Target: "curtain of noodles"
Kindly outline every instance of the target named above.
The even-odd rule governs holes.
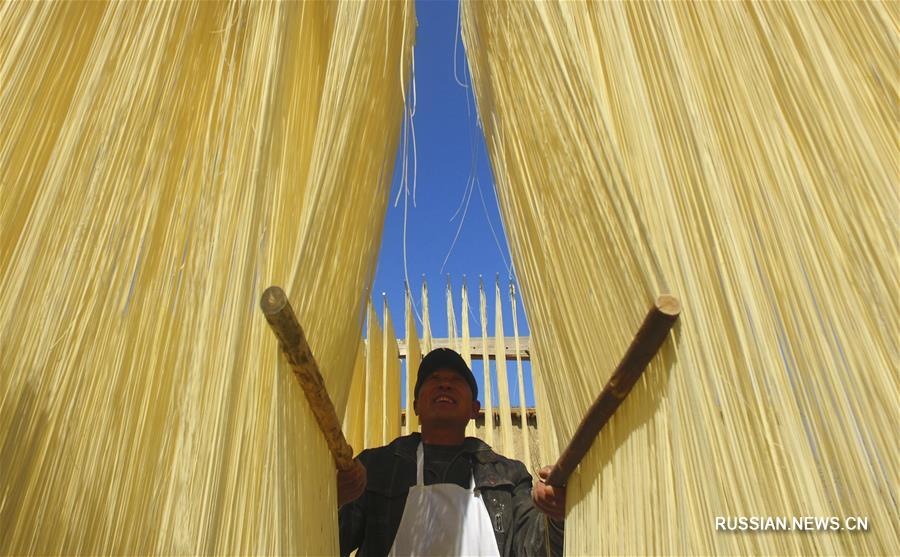
[[[517,312],[517,302],[514,283],[510,279],[509,286],[509,295],[513,325],[513,331],[514,347],[516,355],[518,388],[520,419],[520,425],[523,449],[522,458],[523,461],[530,470],[533,465],[530,440],[526,410],[526,400],[524,376],[519,334]]]
[[[461,354],[469,367],[472,368],[471,345],[471,337],[469,325],[469,317],[470,307],[468,301],[468,295],[466,282],[464,274],[463,279],[461,295],[462,328],[460,344],[461,350]],[[476,420],[472,420],[468,422],[466,429],[466,436],[477,437],[476,424]]]
[[[418,368],[422,358],[415,322],[415,318],[411,301],[411,294],[407,285],[406,292],[406,309],[405,313],[407,354],[406,359],[407,378],[406,385],[406,399],[405,403],[406,413],[406,424],[404,434],[419,432],[418,418],[413,409],[414,391]]]
[[[366,386],[366,357],[365,342],[360,340],[354,365],[351,385],[343,417],[342,429],[347,440],[356,455],[365,448],[365,434],[366,400],[367,391]]]
[[[462,328],[460,344],[461,354],[466,363],[471,367],[472,363],[470,342],[471,338],[469,324],[469,315],[470,307],[468,303],[468,295],[465,277],[463,277],[461,296],[461,311],[462,315],[461,324]]]
[[[364,292],[371,281],[402,114],[415,23],[411,2],[374,4],[191,2],[168,3],[4,2],[0,8],[0,350],[0,554],[334,554],[337,547],[333,462],[294,377],[285,367],[257,304],[263,288],[272,283],[285,285],[340,412],[347,397],[360,330]]]
[[[490,368],[490,362],[487,339],[487,317],[486,300],[482,277],[479,277],[479,299],[481,330],[483,362],[484,366],[483,375],[483,409],[485,418],[484,441],[489,445],[494,446],[494,421],[492,387]]]
[[[569,484],[566,542],[568,554],[891,554],[900,544],[897,520],[898,450],[898,301],[896,296],[897,134],[897,3],[556,3],[462,3],[463,35],[506,228],[525,303],[542,385],[559,441],[565,443],[622,355],[654,297],[668,291],[681,297],[685,310],[674,334],[594,446]],[[869,532],[766,533],[714,531],[715,516],[869,516]]]
[[[499,278],[497,277],[495,283],[495,332],[494,347],[500,414],[500,428],[501,450],[510,456],[514,456],[513,435],[509,385],[506,363],[506,345],[505,341]]]
[[[460,351],[459,342],[459,337],[457,331],[457,323],[454,306],[452,292],[452,286],[449,273],[447,277],[446,296],[446,307],[448,335],[447,334],[448,343],[448,347],[458,352]]]
[[[432,336],[430,322],[430,318],[427,285],[423,277],[421,296],[422,309],[423,315],[423,333],[421,345],[421,353],[426,356],[432,349]]]
[[[385,296],[383,303],[383,310],[384,332],[382,357],[383,355],[383,373],[384,389],[383,393],[384,407],[384,430],[383,445],[387,445],[399,436],[401,432],[400,423],[400,398],[401,392],[400,361],[396,335],[393,327]]]
[[[534,401],[537,425],[537,457],[540,466],[550,465],[556,461],[560,453],[558,438],[553,422],[553,416],[546,391],[543,386],[543,380],[539,362],[535,355],[534,348],[530,348],[531,352],[531,367],[532,383],[534,391]],[[533,338],[530,346],[533,346]]]
[[[382,446],[384,437],[384,411],[385,407],[384,388],[383,333],[373,306],[370,299],[367,306],[366,361],[366,392],[365,447],[360,448],[372,448]]]

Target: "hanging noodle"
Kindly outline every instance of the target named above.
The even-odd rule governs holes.
[[[366,392],[365,447],[353,447],[358,451],[365,448],[379,447],[383,445],[385,426],[384,418],[385,412],[384,383],[384,362],[383,357],[384,345],[383,341],[384,335],[370,299],[367,306],[366,351]]]
[[[495,281],[495,331],[494,348],[500,413],[499,411],[500,422],[499,426],[501,443],[497,449],[504,454],[513,455],[515,450],[513,444],[513,430],[510,399],[510,392],[506,364],[506,347],[503,322],[502,307],[499,280],[498,276]]]
[[[360,340],[356,359],[353,370],[353,376],[342,423],[342,430],[348,442],[357,455],[365,447],[365,427],[367,394],[366,383],[366,357],[365,342]]]
[[[383,347],[383,382],[384,388],[382,396],[384,401],[384,431],[382,444],[387,445],[401,434],[400,422],[401,412],[400,402],[401,386],[400,360],[396,336],[391,320],[386,298],[385,296],[383,303],[383,320],[384,324]]]
[[[189,2],[2,2],[0,10],[0,555],[336,554],[337,540],[334,463],[302,394],[258,308],[260,293],[271,283],[285,286],[340,414],[347,399],[361,330],[363,301],[374,270],[403,110],[403,97],[415,25],[412,3],[253,3]]]
[[[468,293],[464,275],[463,280],[461,294],[461,310],[462,318],[461,322],[462,326],[460,345],[461,352],[460,353],[471,369],[472,362],[471,351],[471,337],[469,325],[469,315],[470,307],[468,301]]]
[[[364,449],[382,446],[391,442],[401,434],[401,367],[398,346],[385,297],[383,305],[383,331],[379,325],[373,307],[368,304],[367,340],[362,341],[354,370],[350,392],[343,419],[343,433],[357,454]],[[418,346],[416,342],[415,351],[418,360]]]
[[[468,301],[468,295],[465,274],[463,277],[461,296],[462,330],[460,343],[461,355],[471,370],[472,366],[471,345],[471,337],[469,325],[469,315],[470,307]],[[476,420],[472,420],[468,422],[466,429],[466,436],[477,436]]]
[[[432,336],[430,322],[430,317],[428,299],[427,283],[425,281],[423,276],[421,295],[423,326],[423,334],[420,348],[423,355],[429,353],[432,349]]]
[[[897,30],[898,2],[496,3],[465,1],[462,7],[463,35],[503,215],[529,321],[537,374],[560,442],[565,443],[621,357],[655,296],[670,291],[681,298],[685,309],[673,335],[595,443],[569,485],[565,551],[570,555],[621,554],[854,554],[887,555],[900,547],[897,500],[900,408],[897,366],[898,300],[896,295],[897,135]],[[869,532],[716,532],[715,517],[869,517]]]
[[[519,404],[522,452],[522,460],[529,469],[533,466],[530,438],[526,410],[526,397],[524,376],[517,313],[517,303],[514,283],[510,279],[509,286],[509,295],[513,325],[513,330],[514,348],[516,356],[518,388]]]
[[[447,276],[446,297],[446,306],[447,324],[448,332],[447,337],[448,343],[448,347],[458,352],[460,351],[459,342],[459,336],[457,332],[457,322],[455,314],[452,291],[452,286],[449,273]]]
[[[479,298],[483,361],[484,365],[483,378],[483,407],[485,419],[484,440],[488,445],[494,446],[495,441],[494,434],[494,418],[491,375],[490,370],[490,362],[487,338],[487,317],[486,300],[484,291],[483,280],[479,276]]]
[[[406,422],[404,429],[404,435],[419,431],[418,418],[413,409],[414,391],[418,368],[422,357],[417,333],[412,305],[411,294],[407,286],[405,290],[406,303],[405,308],[406,346],[407,347],[406,362],[406,395],[405,400]]]

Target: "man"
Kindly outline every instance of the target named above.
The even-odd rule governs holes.
[[[341,554],[345,556],[358,548],[358,557],[393,555],[562,555],[563,521],[565,510],[565,490],[548,486],[540,481],[535,488],[523,463],[500,456],[479,439],[465,437],[466,423],[476,417],[480,409],[474,376],[460,354],[448,349],[436,349],[424,357],[418,369],[413,409],[419,417],[422,432],[400,437],[387,446],[362,451],[353,469],[338,474],[338,492]],[[542,479],[549,473],[549,466],[539,472]]]

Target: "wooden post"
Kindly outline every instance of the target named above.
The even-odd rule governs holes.
[[[271,286],[263,293],[260,303],[263,314],[278,338],[282,349],[292,369],[304,392],[337,466],[341,470],[349,470],[353,465],[353,451],[343,434],[333,403],[326,390],[323,379],[307,342],[305,335],[283,290],[277,286]]]
[[[599,433],[623,401],[663,343],[678,317],[681,309],[679,301],[673,296],[661,295],[650,310],[625,355],[574,433],[573,437],[553,467],[545,483],[552,486],[564,487],[569,477],[588,451]]]

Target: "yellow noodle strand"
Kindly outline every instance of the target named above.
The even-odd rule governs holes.
[[[190,2],[3,2],[0,6],[0,470],[0,554],[208,554],[333,554],[337,552],[334,467],[322,435],[257,306],[262,290],[271,283],[285,286],[340,415],[349,394],[366,290],[372,278],[399,132],[414,29],[412,2],[374,4]]]
[[[471,370],[472,367],[471,346],[471,337],[469,325],[469,308],[467,288],[464,275],[461,293],[462,330],[460,341],[461,355]],[[472,420],[467,423],[466,432],[466,436],[476,436],[476,420]]]
[[[672,336],[598,439],[569,484],[565,551],[571,555],[892,554],[900,544],[897,501],[900,406],[897,354],[898,325],[896,216],[898,212],[897,25],[900,7],[896,2],[494,3],[465,1],[462,6],[463,35],[501,207],[531,329],[537,403],[563,445],[619,361],[655,296],[670,291],[684,302],[684,312]],[[719,532],[715,517],[869,517],[869,532]]]
[[[382,395],[384,402],[384,435],[382,444],[386,445],[401,435],[401,428],[400,422],[401,414],[400,402],[401,386],[401,375],[399,353],[396,335],[392,323],[385,296],[383,303],[383,319],[384,325],[383,348],[383,381],[384,389]]]
[[[365,448],[365,427],[367,394],[366,381],[366,357],[365,342],[360,340],[353,372],[353,376],[342,423],[342,429],[348,442],[357,454]]]
[[[406,300],[405,309],[406,345],[407,349],[406,360],[406,396],[405,400],[406,418],[404,429],[404,435],[419,431],[418,417],[413,409],[414,391],[418,368],[422,358],[412,305],[410,292],[407,286],[405,294]]]
[[[510,392],[506,364],[506,345],[505,341],[499,278],[498,276],[495,282],[495,344],[494,348],[500,413],[499,430],[501,443],[499,449],[505,454],[514,454],[512,417],[510,399]]]
[[[432,336],[430,322],[430,316],[428,298],[427,285],[423,277],[421,296],[423,324],[423,333],[421,345],[421,354],[428,354],[432,349]]]
[[[360,448],[372,448],[382,446],[385,435],[385,377],[383,353],[384,349],[384,334],[378,321],[377,316],[370,299],[367,306],[366,351],[366,393],[365,446]]]
[[[516,355],[520,420],[520,430],[522,438],[522,460],[528,467],[532,466],[532,457],[531,446],[526,408],[526,396],[522,356],[518,324],[516,295],[514,283],[510,279],[509,288],[509,296],[513,326],[513,332],[514,348]]]
[[[494,415],[492,395],[492,385],[490,369],[491,369],[488,347],[487,336],[487,317],[486,300],[484,289],[483,280],[479,277],[479,298],[482,344],[482,348],[484,368],[483,376],[484,380],[483,387],[483,398],[484,402],[483,407],[485,419],[484,440],[488,445],[494,446],[495,441],[494,434]]]

